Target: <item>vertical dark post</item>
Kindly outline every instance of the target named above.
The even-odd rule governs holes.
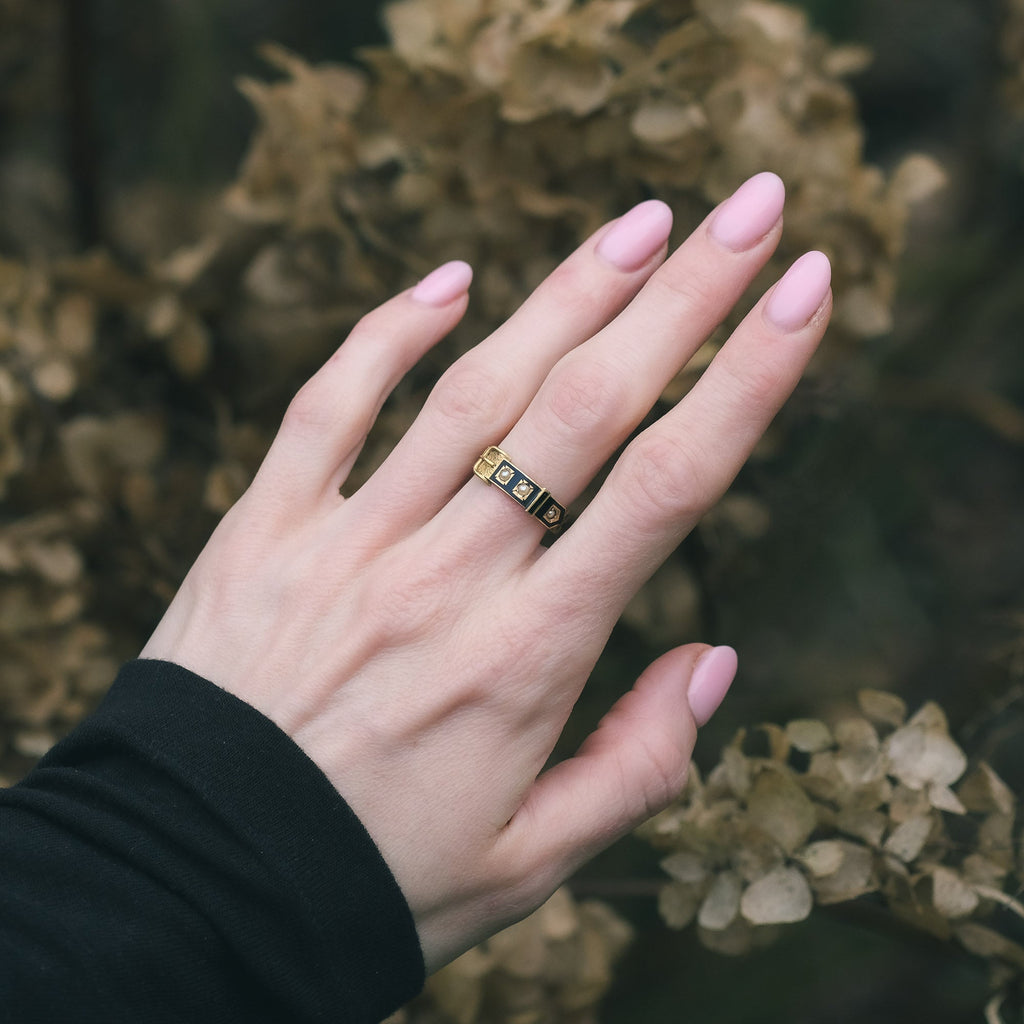
[[[64,83],[67,149],[66,156],[73,207],[73,214],[78,242],[85,248],[101,242],[102,228],[99,191],[99,160],[93,92],[94,16],[94,0],[64,0]]]

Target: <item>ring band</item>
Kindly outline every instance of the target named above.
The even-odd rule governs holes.
[[[491,445],[482,454],[473,467],[474,474],[505,492],[532,516],[540,521],[551,531],[557,531],[563,526],[567,510],[552,497],[551,493],[540,486],[515,466],[504,451]]]

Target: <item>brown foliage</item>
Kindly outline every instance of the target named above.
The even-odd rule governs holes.
[[[704,781],[695,770],[677,804],[642,827],[640,834],[657,847],[671,851],[662,863],[670,879],[659,895],[660,912],[670,927],[683,928],[696,920],[700,940],[710,948],[736,955],[774,938],[779,925],[804,920],[813,908],[873,897],[884,904],[892,918],[989,959],[1000,985],[1024,972],[1024,949],[993,920],[996,910],[1024,917],[1024,908],[1014,896],[1024,878],[1014,839],[1017,798],[990,766],[982,762],[966,773],[968,759],[950,736],[944,711],[929,702],[908,719],[901,698],[874,690],[858,695],[862,715],[843,718],[832,726],[813,719],[740,731]],[[757,757],[746,752],[755,738],[766,751]]]
[[[631,928],[605,905],[594,901],[578,903],[563,888],[531,916],[474,948],[429,979],[424,993],[412,1004],[389,1019],[385,1024],[596,1024],[596,1007],[611,983],[613,965],[631,941]]]
[[[275,47],[266,55],[285,75],[277,83],[242,83],[261,119],[249,155],[203,239],[135,273],[97,255],[54,265],[0,265],[0,486],[8,495],[0,535],[3,581],[0,630],[11,653],[0,694],[1,745],[24,752],[39,750],[84,711],[117,660],[134,652],[220,513],[242,492],[270,439],[288,392],[322,359],[361,313],[447,257],[469,258],[478,269],[473,308],[463,328],[407,380],[384,416],[355,482],[395,443],[444,363],[507,316],[557,260],[602,222],[651,193],[672,203],[684,232],[751,172],[770,166],[785,175],[791,192],[780,262],[814,244],[828,250],[835,264],[840,328],[848,337],[884,329],[909,202],[935,185],[938,173],[927,161],[912,159],[890,181],[860,161],[861,129],[842,77],[864,55],[828,46],[794,7],[754,1],[594,0],[590,3],[403,0],[387,10],[394,45],[365,54],[367,68],[313,67]],[[657,640],[669,608],[691,615],[696,596],[684,569],[676,566],[630,609],[630,620]],[[767,512],[755,499],[739,497],[716,513],[715,528],[742,539],[763,530]],[[665,394],[677,399],[693,379],[686,375]],[[693,366],[707,362],[713,341]]]

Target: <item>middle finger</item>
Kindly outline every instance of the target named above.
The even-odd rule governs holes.
[[[593,338],[564,356],[547,376],[525,413],[503,439],[494,439],[517,467],[564,504],[575,499],[602,465],[645,416],[664,389],[727,314],[770,257],[780,238],[785,186],[775,174],[763,173],[749,180],[706,221],[649,280],[633,303]],[[545,527],[529,521],[507,496],[473,478],[437,516],[439,528],[476,522],[492,544],[520,544],[524,554],[534,549]]]

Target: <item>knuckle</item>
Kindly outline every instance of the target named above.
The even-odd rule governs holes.
[[[708,459],[700,450],[666,435],[644,435],[631,445],[624,464],[628,477],[626,489],[631,504],[639,500],[648,516],[653,512],[658,521],[700,517],[710,505],[713,497]]]
[[[401,341],[422,331],[422,325],[410,316],[404,306],[393,299],[362,314],[348,333],[345,341],[338,351],[343,352],[366,346],[372,349],[380,349],[383,344],[386,352],[392,352],[401,347]]]
[[[715,309],[721,304],[719,283],[705,271],[698,272],[691,268],[665,268],[653,277],[651,283],[652,287],[663,295],[674,306],[682,306],[685,313],[711,308]]]
[[[601,425],[618,426],[630,404],[626,376],[620,372],[616,373],[609,368],[593,363],[577,365],[582,360],[575,360],[554,371],[546,388],[548,408],[553,416],[571,431],[590,431]]]
[[[548,276],[542,286],[542,293],[546,301],[556,304],[561,311],[567,309],[574,315],[585,314],[589,319],[596,309],[601,310],[610,305],[618,306],[620,302],[609,303],[611,298],[619,299],[609,288],[606,275],[595,275],[592,265],[576,258],[570,258],[557,266]]]
[[[386,326],[394,327],[394,317],[390,315],[387,303],[363,313],[352,328],[345,343],[349,345],[354,341],[361,341],[365,339],[378,336],[383,333]]]
[[[683,788],[688,770],[688,758],[682,758],[676,745],[665,738],[660,743],[653,739],[641,741],[637,754],[643,765],[643,782],[640,792],[640,805],[638,817],[646,820],[659,813],[675,799]]]
[[[285,430],[318,431],[333,421],[335,411],[330,402],[324,401],[319,375],[314,375],[299,390],[293,397],[286,410],[282,425]]]
[[[503,422],[506,408],[506,392],[497,386],[497,382],[492,372],[475,360],[461,359],[448,369],[435,387],[431,395],[431,403],[443,418],[471,424],[484,423],[489,425]]]
[[[774,403],[775,397],[783,389],[784,373],[778,364],[769,359],[747,352],[742,360],[733,360],[726,366],[728,387],[732,393],[730,404],[745,410],[758,410]]]

